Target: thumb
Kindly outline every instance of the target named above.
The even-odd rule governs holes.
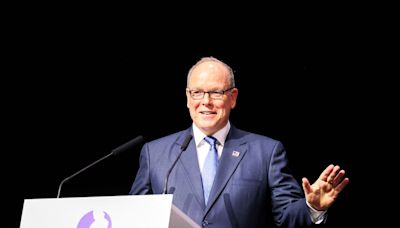
[[[309,180],[305,177],[303,177],[302,180],[302,186],[305,193],[306,194],[308,194],[312,192],[311,186]]]

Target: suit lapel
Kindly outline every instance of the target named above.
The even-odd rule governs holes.
[[[233,128],[231,131],[226,140],[216,175],[213,186],[210,193],[209,204],[207,205],[206,214],[208,211],[219,196],[223,190],[236,169],[242,159],[247,151],[247,147],[244,141],[232,136],[234,132]]]

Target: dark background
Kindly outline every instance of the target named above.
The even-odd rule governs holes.
[[[3,163],[5,176],[3,183],[11,227],[18,227],[24,199],[35,198],[55,198],[61,180],[108,153],[113,149],[141,134],[148,141],[189,127],[191,123],[185,98],[186,75],[190,67],[203,56],[214,56],[224,61],[234,69],[239,94],[237,108],[233,111],[231,121],[236,127],[275,138],[283,142],[287,150],[294,175],[300,181],[304,175],[313,182],[328,164],[338,164],[345,170],[351,182],[328,213],[330,227],[341,227],[362,222],[354,217],[354,213],[368,215],[373,212],[372,205],[377,199],[373,198],[374,185],[368,186],[368,193],[362,184],[375,173],[364,169],[371,164],[370,154],[376,147],[376,130],[385,118],[372,113],[385,111],[384,105],[377,95],[382,86],[376,72],[380,70],[378,53],[380,48],[370,37],[371,20],[353,16],[353,11],[330,11],[324,6],[315,12],[308,4],[284,8],[261,8],[254,6],[234,11],[205,8],[199,12],[183,11],[178,14],[161,10],[143,14],[141,7],[110,9],[106,7],[65,10],[56,8],[49,12],[35,11],[25,15],[21,13],[9,18],[6,64],[9,70],[3,78],[4,103],[3,124],[6,137]],[[62,187],[61,197],[126,195],[129,191],[137,170],[140,145],[117,157],[111,157],[76,177]],[[366,78],[367,73],[376,76]],[[24,12],[30,9],[26,5]]]

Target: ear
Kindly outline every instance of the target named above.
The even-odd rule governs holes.
[[[188,91],[186,90],[187,104],[187,108],[190,108],[189,103],[190,95]]]
[[[237,88],[233,88],[230,93],[231,105],[231,109],[234,109],[235,108],[238,95],[238,90]]]

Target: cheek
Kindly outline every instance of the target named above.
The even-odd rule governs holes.
[[[199,107],[200,103],[201,102],[196,102],[189,100],[187,102],[187,107],[190,109],[197,109]]]
[[[197,107],[195,106],[199,107],[197,106],[199,105],[195,104],[200,102],[194,102],[187,94],[187,108],[189,109],[193,109]]]
[[[226,103],[220,103],[216,104],[216,107],[221,110],[231,109],[230,108],[231,104],[228,102],[224,102]]]

